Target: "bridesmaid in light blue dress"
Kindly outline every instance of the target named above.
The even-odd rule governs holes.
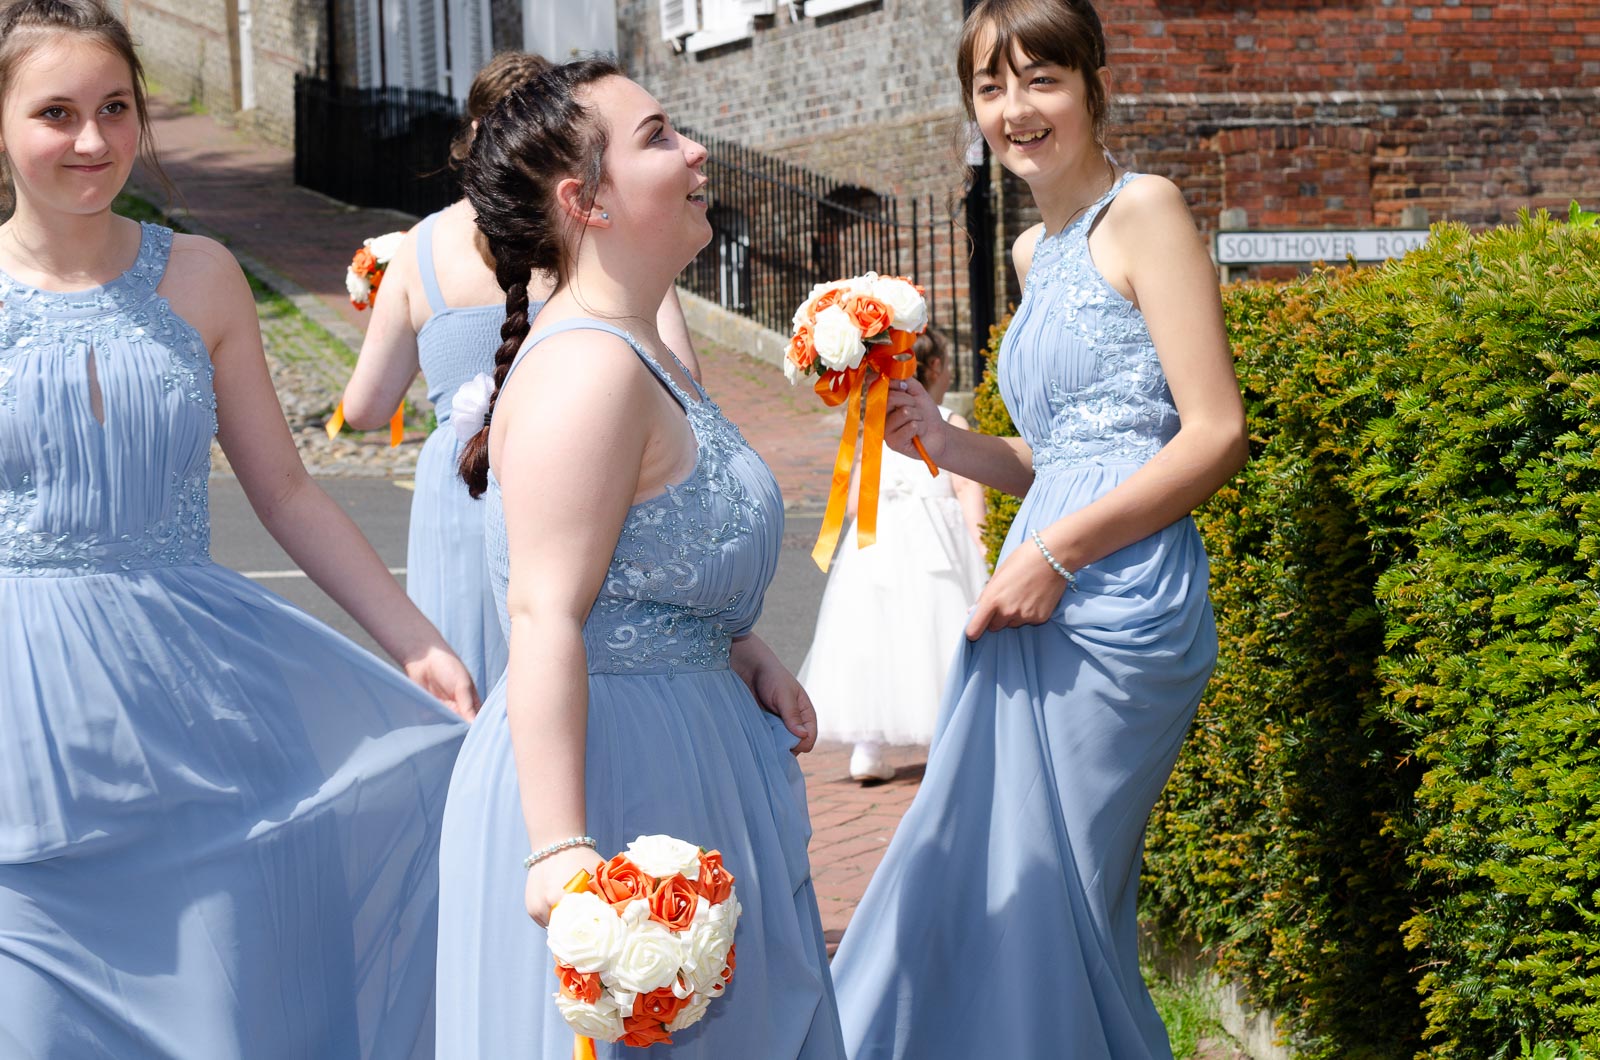
[[[904,452],[917,434],[942,466],[1024,497],[992,578],[969,619],[920,788],[852,920],[833,963],[851,1060],[967,1060],[974,1057],[1059,1057],[1068,1060],[1171,1060],[1167,1034],[1141,980],[1138,958],[1137,895],[1144,828],[1211,673],[1217,650],[1204,549],[1189,513],[1238,469],[1245,454],[1242,408],[1223,331],[1215,274],[1178,190],[1161,178],[1117,171],[1098,143],[1104,100],[1104,45],[1091,7],[1079,0],[985,0],[970,16],[959,61],[967,100],[993,152],[1029,183],[1046,221],[1020,238],[1014,256],[1026,286],[998,357],[999,387],[1022,439],[987,438],[944,426],[914,382],[893,395],[889,441]]]
[[[814,715],[798,684],[752,631],[778,560],[783,520],[781,495],[769,470],[660,338],[653,313],[664,292],[710,235],[701,191],[704,149],[671,129],[652,98],[607,61],[585,60],[557,68],[514,93],[483,120],[465,181],[506,286],[511,333],[499,353],[491,425],[469,444],[462,473],[485,497],[490,563],[509,633],[512,659],[465,744],[451,784],[442,849],[438,1055],[570,1060],[575,1037],[552,1001],[558,987],[543,925],[565,882],[644,834],[667,834],[722,852],[744,910],[735,935],[738,966],[728,989],[701,1020],[650,1052],[674,1060],[844,1060],[807,847],[810,832],[802,775],[793,756],[814,741]],[[565,275],[527,341],[526,278],[535,267]],[[596,1043],[605,1060],[638,1055],[624,1044]],[[616,174],[603,184],[582,187],[584,174]],[[523,159],[546,159],[534,173]]]
[[[9,1060],[430,1058],[438,835],[450,769],[465,725],[395,669],[209,557],[208,477],[212,436],[220,436],[246,490],[281,543],[422,682],[469,714],[475,701],[468,676],[336,505],[306,477],[269,385],[250,290],[234,261],[216,243],[110,214],[141,140],[143,91],[128,35],[96,2],[14,4],[0,18],[0,39],[30,41],[5,81],[7,93],[50,102],[39,109],[5,106],[0,131],[15,184],[16,213],[0,230],[0,779],[0,1055]]]
[[[504,295],[483,257],[470,205],[462,200],[423,219],[403,240],[378,292],[357,367],[342,397],[347,422],[365,430],[385,424],[421,369],[438,424],[418,454],[408,533],[406,592],[468,666],[479,689],[487,692],[504,670],[508,653],[490,584],[483,543],[483,505],[470,497],[457,472],[462,446],[452,419],[454,394],[464,383],[492,370],[506,314]],[[468,96],[463,128],[451,149],[451,165],[464,161],[478,121],[502,96],[550,66],[541,56],[522,52],[503,52],[494,57],[476,76]],[[699,372],[674,293],[663,303],[658,317],[663,333],[683,354],[697,379]],[[536,316],[550,285],[542,276],[533,285],[529,313]]]

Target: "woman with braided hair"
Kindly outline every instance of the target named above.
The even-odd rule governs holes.
[[[484,557],[482,504],[469,496],[457,473],[463,436],[470,437],[477,427],[451,423],[454,396],[465,383],[493,370],[493,357],[505,316],[505,295],[495,278],[471,205],[463,199],[422,219],[403,239],[385,274],[381,298],[376,300],[356,367],[342,397],[346,421],[360,430],[384,425],[421,370],[439,422],[419,453],[408,531],[406,593],[438,628],[470,669],[477,687],[487,692],[505,668],[506,650]],[[480,120],[505,94],[551,65],[543,57],[522,51],[497,54],[475,77],[468,95],[464,122],[450,150],[450,165],[457,170],[465,161]],[[660,306],[658,325],[699,378],[675,289]],[[535,313],[550,289],[551,278],[541,273],[530,285],[530,312]]]
[[[574,1037],[550,999],[558,988],[543,928],[565,882],[642,834],[667,833],[721,851],[744,909],[737,932],[738,974],[704,1019],[654,1049],[669,1058],[842,1060],[844,1055],[806,850],[809,824],[796,754],[814,743],[814,714],[801,686],[751,630],[778,558],[783,512],[774,477],[683,365],[656,328],[656,311],[679,273],[709,240],[702,147],[675,131],[657,102],[608,61],[589,59],[555,67],[512,93],[484,117],[465,169],[465,187],[508,300],[486,426],[464,449],[461,469],[472,493],[485,497],[490,568],[510,643],[510,663],[471,730],[452,780],[442,846],[438,1054],[447,1057],[571,1057]],[[555,285],[534,327],[529,319],[530,276],[553,275]],[[599,1044],[602,1057],[621,1058],[625,1046]]]

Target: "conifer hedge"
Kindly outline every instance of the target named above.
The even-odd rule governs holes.
[[[1493,1058],[1524,1034],[1600,1046],[1600,324],[1600,227],[1576,212],[1565,224],[1540,215],[1482,235],[1440,224],[1426,247],[1384,267],[1325,271],[1292,283],[1232,285],[1223,297],[1252,432],[1252,463],[1196,516],[1210,551],[1222,657],[1186,748],[1150,827],[1144,892],[1147,918],[1175,937],[1197,942],[1262,1003],[1280,1012],[1302,1056]],[[982,400],[974,412],[980,428],[1004,431]]]

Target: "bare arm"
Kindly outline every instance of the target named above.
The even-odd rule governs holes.
[[[1101,225],[1108,226],[1101,263],[1108,278],[1123,277],[1145,318],[1179,413],[1181,429],[1151,460],[1106,495],[1039,531],[1046,545],[1067,570],[1076,570],[1169,526],[1201,504],[1244,465],[1248,452],[1244,412],[1224,328],[1215,271],[1178,189],[1164,179],[1146,177],[1130,185]],[[974,639],[985,630],[1046,621],[1066,587],[1036,549],[1020,548],[997,570],[973,614],[966,633]]]
[[[688,370],[695,381],[704,385],[704,381],[699,363],[675,287],[669,289],[658,311],[657,321],[658,333],[663,342],[679,359]]]
[[[411,677],[466,718],[475,715],[478,701],[469,675],[431,623],[416,609],[351,519],[306,473],[283,417],[265,362],[252,293],[234,258],[211,240],[185,235],[175,246],[169,276],[184,312],[201,333],[211,351],[218,408],[218,438],[258,518],[291,558],[397,661]]]
[[[417,339],[412,320],[411,289],[417,278],[417,236],[414,228],[405,238],[389,265],[371,309],[371,315],[356,367],[343,393],[344,412],[347,423],[359,430],[375,429],[385,424],[403,399],[419,369]]]
[[[510,564],[507,604],[511,624],[507,695],[508,720],[530,850],[586,833],[585,763],[589,685],[582,628],[602,585],[629,508],[639,490],[662,396],[627,345],[609,335],[580,331],[557,336],[540,345],[538,363],[523,366],[497,401],[491,450],[504,505]],[[598,858],[591,850],[570,850],[530,869],[525,897],[530,915],[543,924],[566,881],[579,869],[591,869]],[[537,385],[525,385],[524,374],[538,371]],[[548,393],[563,393],[563,402],[543,400]]]

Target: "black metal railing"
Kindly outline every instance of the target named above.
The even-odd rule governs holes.
[[[453,176],[445,166],[450,143],[460,124],[460,107],[452,97],[429,91],[398,88],[357,88],[299,74],[295,81],[295,182],[351,205],[389,208],[420,216],[448,205],[458,194]]]
[[[972,387],[981,368],[964,285],[968,250],[965,232],[953,212],[936,210],[934,198],[901,202],[889,196],[833,180],[747,147],[685,130],[709,149],[706,167],[713,238],[680,279],[689,290],[785,335],[790,331],[793,313],[815,284],[868,272],[907,276],[924,287],[933,325],[951,338],[956,388]]]

